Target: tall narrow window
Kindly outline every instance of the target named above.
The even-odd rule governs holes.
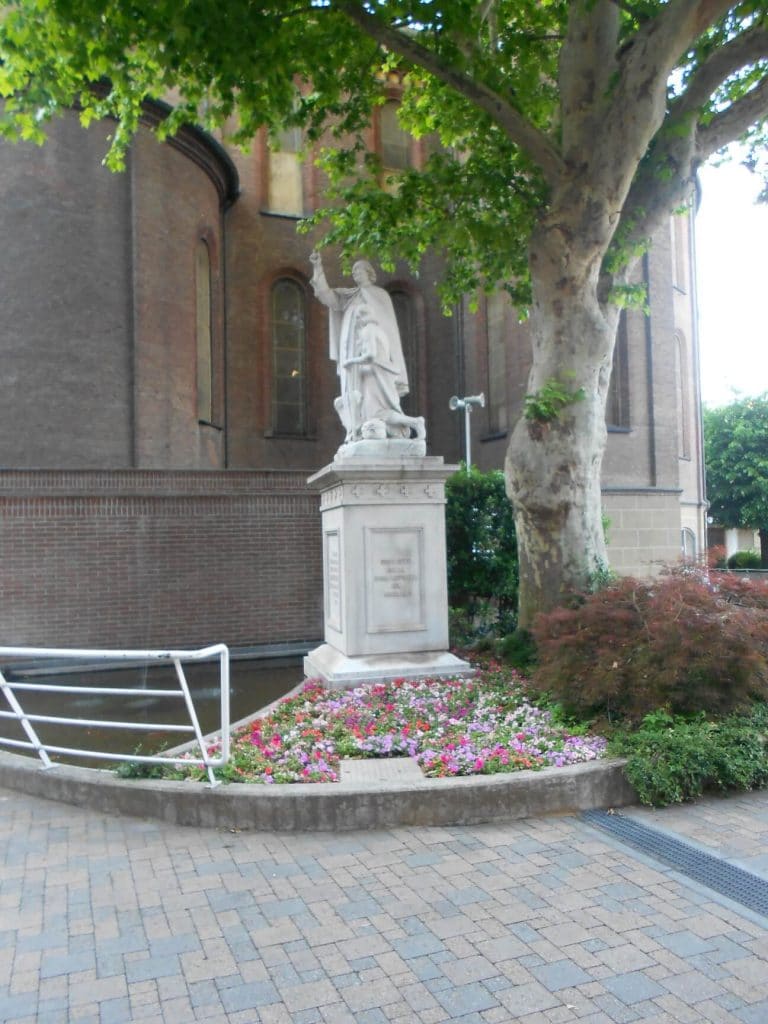
[[[490,433],[502,433],[508,430],[507,374],[506,298],[504,293],[498,292],[488,295],[486,303],[487,357],[488,374],[487,397],[489,427]]]
[[[306,314],[304,289],[291,278],[281,278],[273,285],[271,297],[272,317],[272,426],[274,434],[301,436],[306,434],[307,425],[306,404]]]
[[[209,247],[205,239],[200,238],[197,243],[195,284],[196,290],[196,335],[197,357],[197,417],[200,422],[213,423],[213,353],[211,283],[211,263]]]
[[[304,216],[304,204],[301,160],[300,155],[302,144],[301,130],[297,126],[281,131],[278,137],[277,147],[269,150],[268,208],[270,212],[291,216]]]
[[[385,103],[379,110],[380,146],[380,156],[385,169],[391,171],[402,171],[411,166],[411,137],[400,125],[397,113],[398,105],[396,101],[392,100]]]
[[[691,455],[690,446],[690,437],[688,391],[686,351],[685,341],[680,333],[676,331],[674,342],[675,374],[675,396],[677,408],[678,446],[679,458],[690,459]]]
[[[672,245],[673,279],[674,287],[683,292],[687,292],[688,262],[688,229],[689,223],[688,214],[674,214],[672,220]]]
[[[606,423],[608,427],[618,430],[626,430],[630,428],[629,373],[629,362],[627,316],[626,311],[622,310],[620,317],[613,357],[612,367],[606,406]]]
[[[400,334],[409,382],[409,394],[401,401],[403,411],[410,415],[421,415],[424,411],[419,408],[419,377],[418,366],[419,358],[413,302],[409,294],[399,290],[394,290],[390,293],[393,304]]]

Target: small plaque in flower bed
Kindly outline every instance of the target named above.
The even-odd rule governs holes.
[[[316,681],[309,681],[303,690],[282,700],[268,715],[253,720],[233,734],[231,761],[216,773],[224,781],[267,784],[284,783],[339,782],[342,758],[412,758],[427,778],[505,773],[552,766],[560,767],[598,759],[605,753],[606,741],[602,737],[576,734],[554,721],[550,713],[528,702],[524,680],[514,672],[492,665],[471,678],[408,680],[403,679],[342,691],[326,689]],[[186,763],[182,755],[168,774],[172,777],[206,780],[206,772]],[[217,750],[216,740],[208,748]]]

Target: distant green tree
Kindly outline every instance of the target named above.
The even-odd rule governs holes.
[[[751,528],[759,531],[761,551],[761,567],[768,570],[768,392],[758,397],[740,399],[727,406],[704,411],[705,458],[710,515],[722,526]]]
[[[446,528],[449,600],[452,606],[464,608],[470,616],[476,614],[482,606],[492,601],[500,621],[508,625],[516,607],[518,590],[518,561],[513,510],[506,495],[504,475],[501,471],[482,472],[473,467],[468,471],[464,469],[447,480]]]

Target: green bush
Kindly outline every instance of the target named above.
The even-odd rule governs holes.
[[[516,629],[501,640],[497,647],[498,656],[508,665],[519,671],[523,675],[528,677],[534,669],[537,661],[535,641],[531,633],[523,629]]]
[[[692,719],[676,718],[662,711],[647,716],[638,730],[615,737],[610,748],[613,753],[626,756],[625,774],[644,804],[663,806],[696,798],[709,790],[747,790],[768,784],[768,746],[766,742],[766,706],[760,703],[749,715],[728,717],[719,722],[707,720],[702,714]]]
[[[503,472],[499,471],[482,472],[473,467],[468,472],[465,467],[448,479],[446,487],[446,528],[448,587],[453,623],[460,628],[452,634],[452,642],[483,634],[509,632],[514,628],[518,586],[518,568],[516,539],[512,508],[506,494]]]
[[[761,566],[761,556],[756,550],[743,550],[734,552],[727,560],[727,566],[731,569],[759,569]]]
[[[752,698],[768,695],[768,614],[762,605],[764,588],[713,587],[701,573],[679,571],[649,581],[624,577],[595,593],[584,596],[575,606],[537,617],[533,630],[539,660],[532,681],[538,689],[549,692],[575,714],[638,722],[656,708],[666,708],[674,714],[690,714],[702,711],[722,716],[747,705]]]

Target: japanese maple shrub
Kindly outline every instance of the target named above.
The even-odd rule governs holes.
[[[725,584],[721,587],[697,572],[671,571],[650,581],[621,577],[602,590],[574,601],[572,606],[537,616],[534,627],[539,662],[534,675],[535,686],[549,692],[569,709],[580,714],[603,715],[615,720],[639,721],[650,712],[661,707],[674,714],[708,713],[723,715],[746,706],[752,697],[764,698],[768,692],[768,609],[761,587]]]

